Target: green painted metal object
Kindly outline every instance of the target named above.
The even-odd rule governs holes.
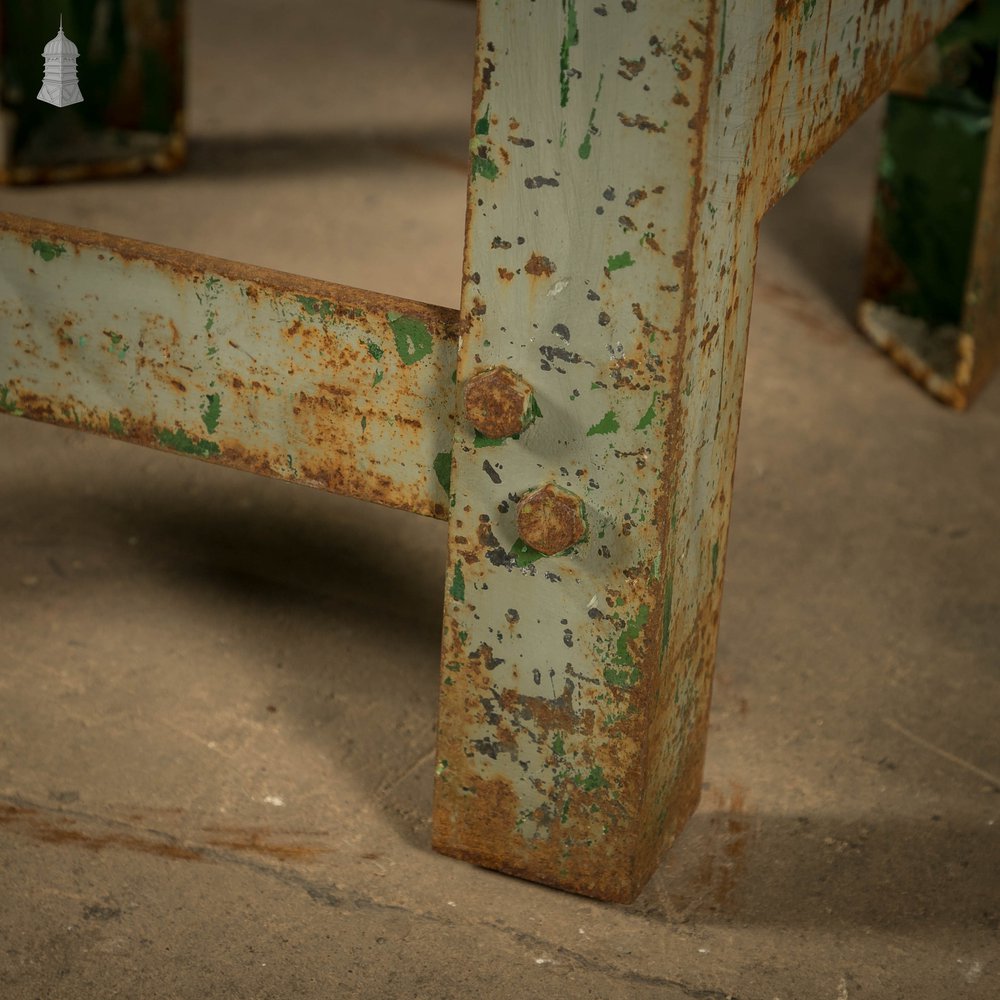
[[[87,430],[433,516],[447,517],[447,480],[453,425],[457,314],[453,311],[117,237],[0,214],[0,410]]]
[[[183,127],[185,0],[0,0],[0,183],[34,183],[174,169],[183,162],[185,147]],[[36,99],[42,80],[42,47],[56,34],[61,18],[66,34],[79,48],[78,71],[84,102],[59,109]]]
[[[962,409],[983,384],[995,364],[999,341],[1000,304],[994,296],[997,254],[998,179],[1000,175],[1000,150],[993,126],[997,109],[997,49],[1000,42],[1000,2],[985,0],[971,5],[898,76],[888,101],[880,159],[875,212],[859,321],[864,332],[939,399]]]

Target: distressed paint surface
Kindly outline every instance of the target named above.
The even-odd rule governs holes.
[[[456,428],[448,581],[442,662],[434,844],[441,851],[514,874],[606,899],[632,899],[697,803],[701,780],[759,218],[805,168],[888,84],[894,70],[961,6],[960,2],[782,3],[766,11],[751,2],[535,3],[503,0],[480,6],[459,385],[485,366],[506,365],[531,385],[541,415],[516,439],[482,441],[465,421]],[[550,483],[583,499],[587,534],[568,551],[544,557],[517,538],[516,507],[522,496]]]
[[[88,430],[441,518],[448,517],[447,492],[454,410],[457,313],[448,310],[91,232],[0,214],[0,411]]]
[[[998,247],[996,232],[997,178],[1000,174],[1000,151],[995,134],[997,50],[1000,39],[1000,2],[973,3],[896,78],[888,105],[882,143],[875,211],[859,320],[864,332],[934,395],[957,408],[964,408],[993,368],[1000,339],[995,327],[1000,316],[993,293]]]
[[[33,183],[174,169],[182,163],[185,151],[183,123],[185,0],[181,0],[22,0],[0,0],[0,183]],[[66,33],[79,47],[83,104],[57,109],[36,100],[42,76],[42,49],[58,29],[61,15]]]

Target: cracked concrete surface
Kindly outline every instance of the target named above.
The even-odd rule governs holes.
[[[866,117],[764,222],[705,786],[701,809],[633,907],[607,906],[473,868],[431,853],[429,827],[445,526],[429,520],[14,418],[0,420],[0,997],[293,997],[812,998],[992,998],[1000,994],[1000,460],[1000,382],[962,416],[938,406],[863,342],[851,326],[870,200],[877,117]],[[0,208],[451,305],[459,296],[473,13],[467,5],[436,0],[294,5],[277,18],[263,1],[191,3],[191,168],[177,177],[0,191]]]

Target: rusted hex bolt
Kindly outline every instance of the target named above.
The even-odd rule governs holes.
[[[505,366],[496,366],[478,372],[467,381],[464,394],[465,415],[480,434],[491,439],[500,439],[521,433],[534,418],[533,395],[531,386]]]
[[[553,555],[563,551],[582,539],[586,531],[583,501],[573,493],[558,486],[548,484],[525,495],[519,502],[517,508],[517,521],[519,534],[523,542],[546,555]]]

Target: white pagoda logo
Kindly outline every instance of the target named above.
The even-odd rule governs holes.
[[[60,107],[64,107],[84,101],[78,83],[76,63],[78,56],[77,46],[63,34],[61,15],[58,35],[46,44],[43,51],[44,73],[42,86],[37,96],[38,100]]]

